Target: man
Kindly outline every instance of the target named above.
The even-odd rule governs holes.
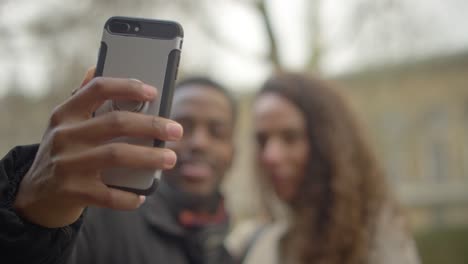
[[[186,131],[180,143],[171,142],[166,145],[178,154],[180,161],[172,171],[166,173],[158,191],[148,199],[141,209],[133,212],[119,212],[107,209],[90,208],[84,219],[80,218],[85,207],[91,205],[113,209],[133,209],[141,205],[143,198],[136,195],[107,187],[99,180],[99,171],[107,167],[145,167],[159,169],[169,169],[175,165],[175,154],[167,149],[141,149],[130,145],[125,146],[99,143],[104,140],[129,134],[177,141],[182,133],[180,126],[174,121],[124,112],[112,113],[100,119],[91,118],[91,114],[105,99],[124,98],[136,100],[151,100],[155,95],[148,87],[132,80],[99,78],[90,82],[63,104],[54,110],[49,127],[37,152],[37,146],[17,148],[1,162],[0,184],[2,193],[0,249],[9,249],[2,258],[9,257],[18,262],[41,263],[60,263],[66,261],[70,251],[73,251],[70,261],[77,263],[190,263],[229,262],[230,258],[223,248],[222,242],[227,225],[227,219],[218,190],[221,178],[229,167],[233,156],[232,134],[234,119],[234,103],[222,87],[208,80],[196,79],[180,84],[174,95],[172,118],[183,124]],[[81,220],[84,225],[75,242]]]
[[[172,170],[166,171],[155,195],[150,196],[138,211],[124,212],[107,209],[90,208],[86,215],[86,219],[78,238],[78,242],[72,257],[73,263],[182,263],[228,263],[232,260],[222,245],[228,229],[228,221],[219,191],[220,183],[231,163],[233,155],[233,143],[234,103],[220,85],[204,78],[194,78],[180,83],[175,91],[171,118],[182,125],[184,129],[184,135],[181,141],[167,143],[167,147],[175,151],[178,157],[178,162]]]

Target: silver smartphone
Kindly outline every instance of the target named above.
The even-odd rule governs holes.
[[[102,76],[122,78],[133,78],[158,88],[158,97],[152,101],[144,103],[136,101],[107,101],[95,112],[95,116],[101,115],[111,111],[130,111],[159,116],[168,117],[170,113],[174,86],[177,75],[183,39],[183,29],[178,22],[159,20],[125,17],[112,17],[105,22],[96,70],[96,76]],[[112,168],[102,172],[103,182],[109,186],[140,194],[147,195],[154,191],[160,178],[161,171],[157,170],[118,168]],[[164,147],[164,142],[158,140],[139,138],[123,137],[111,140],[115,142],[124,142],[144,146]]]

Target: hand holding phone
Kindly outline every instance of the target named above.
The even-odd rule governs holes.
[[[113,45],[104,37],[108,49],[102,50],[97,69],[97,76],[116,76],[114,77],[100,77],[85,81],[82,88],[54,109],[50,117],[48,126],[33,159],[33,163],[22,179],[14,201],[14,210],[25,219],[40,226],[53,228],[66,226],[76,221],[86,207],[91,205],[122,210],[134,209],[140,206],[144,197],[137,194],[109,187],[115,185],[122,189],[129,188],[134,191],[144,193],[151,190],[155,174],[158,170],[173,168],[177,157],[173,151],[159,147],[164,140],[179,140],[182,133],[182,127],[175,122],[162,117],[169,114],[173,85],[177,71],[178,54],[181,44],[181,38],[173,34],[173,30],[162,30],[163,35],[156,34],[150,26],[141,38],[147,38],[146,35],[161,36],[150,40],[161,44],[168,56],[161,61],[153,60],[161,57],[164,52],[148,53],[160,49],[144,41],[143,46]],[[137,176],[134,181],[126,179],[114,181],[112,173],[115,168],[122,168]],[[127,38],[138,38],[128,33],[126,28],[121,28],[122,32],[116,35]],[[115,58],[121,55],[122,51],[130,61],[119,60],[122,64],[116,63]],[[128,54],[130,47],[135,47],[134,57]],[[146,106],[136,109],[131,105],[142,103]],[[166,66],[159,68],[152,67],[154,63]],[[143,52],[137,48],[151,48]],[[166,69],[163,74],[155,69]],[[148,58],[142,59],[142,54],[146,54]],[[166,41],[169,37],[171,44]],[[141,109],[146,109],[144,114]]]
[[[168,149],[143,147],[129,144],[107,143],[111,138],[133,136],[141,137],[149,136],[163,140],[173,140],[179,138],[182,132],[181,126],[173,121],[160,117],[155,117],[133,113],[116,112],[93,118],[92,113],[105,101],[124,97],[139,101],[151,101],[157,96],[153,88],[144,86],[139,82],[127,79],[100,77],[90,81],[70,98],[54,109],[38,150],[34,157],[34,162],[21,181],[14,203],[14,210],[25,219],[40,226],[54,228],[68,225],[76,221],[86,207],[91,205],[121,210],[136,209],[142,202],[142,197],[136,194],[109,187],[102,182],[101,172],[112,167],[145,168],[154,170],[171,168],[175,164],[176,158],[175,153]],[[151,125],[155,118],[161,128],[171,126],[180,128],[178,131],[161,129],[157,129]]]
[[[158,96],[153,100],[146,102],[126,99],[108,100],[94,114],[98,116],[114,111],[122,111],[138,113],[154,116],[168,117],[170,110],[175,80],[176,80],[183,38],[183,31],[181,26],[175,22],[124,17],[112,17],[105,24],[97,66],[96,76],[104,76],[124,78],[131,78],[153,86],[159,89]],[[146,195],[152,192],[156,187],[161,171],[143,168],[120,168],[116,167],[103,171],[102,176],[105,183],[110,186],[124,190]],[[164,146],[163,141],[140,137],[121,137],[110,141],[149,147],[153,146],[158,147]]]

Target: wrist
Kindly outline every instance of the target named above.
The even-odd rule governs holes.
[[[29,222],[42,227],[49,228],[58,228],[70,225],[80,218],[85,208],[72,206],[69,204],[59,204],[55,201],[49,201],[35,197],[33,194],[25,195],[19,190],[17,198],[13,204],[13,209],[19,217]]]

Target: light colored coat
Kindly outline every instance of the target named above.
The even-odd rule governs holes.
[[[255,239],[255,241],[248,250],[246,248],[253,234],[262,226],[254,221],[248,221],[239,225],[232,232],[227,241],[227,246],[233,255],[242,256],[246,251],[247,253],[242,264],[256,264],[261,263],[278,264],[282,263],[293,264],[297,263],[292,256],[281,256],[279,243],[289,228],[288,220],[282,219],[266,225],[263,228]],[[390,207],[384,207],[378,219],[378,223],[368,259],[368,264],[420,264],[420,259],[414,241],[405,226],[405,222],[403,216],[395,214],[395,210]]]

